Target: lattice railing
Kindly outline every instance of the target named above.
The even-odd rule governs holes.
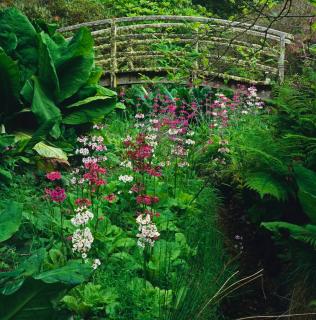
[[[141,17],[128,17],[102,20],[78,24],[59,29],[59,31],[70,37],[74,31],[84,26],[90,28],[95,41],[96,63],[104,69],[104,79],[108,78],[109,85],[115,88],[118,83],[124,83],[124,74],[126,83],[132,79],[125,76],[130,74],[137,75],[150,75],[182,72],[189,71],[191,78],[218,78],[256,84],[268,84],[272,81],[283,81],[285,72],[285,59],[286,45],[291,43],[293,36],[287,33],[261,26],[212,18],[184,16],[145,16]]]

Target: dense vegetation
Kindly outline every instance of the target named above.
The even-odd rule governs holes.
[[[300,314],[299,319],[315,319],[316,209],[316,89],[315,46],[313,29],[300,44],[294,43],[290,58],[291,67],[284,83],[271,85],[271,97],[263,100],[254,86],[239,85],[234,89],[224,86],[220,88],[188,83],[134,85],[111,90],[99,85],[104,71],[95,65],[92,33],[86,28],[81,29],[70,39],[65,39],[51,22],[66,24],[113,16],[160,14],[207,15],[231,16],[249,13],[251,9],[246,2],[223,1],[220,7],[216,1],[133,1],[88,0],[26,1],[7,0],[0,11],[0,245],[0,319],[81,319],[150,320],[235,319],[249,315],[251,319],[259,319],[259,315]],[[174,75],[175,80],[187,80],[188,73]],[[269,6],[276,10],[280,3],[269,1]],[[182,69],[187,70],[189,65],[185,60]]]

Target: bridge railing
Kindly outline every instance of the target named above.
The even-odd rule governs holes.
[[[156,16],[130,17],[116,18],[83,23],[59,29],[65,35],[71,37],[74,31],[84,26],[90,28],[95,41],[96,63],[105,70],[104,75],[105,83],[113,87],[120,84],[134,81],[140,75],[160,75],[168,73],[175,74],[188,72],[192,78],[218,78],[256,84],[267,84],[272,81],[283,81],[285,72],[285,59],[286,45],[291,43],[294,37],[290,34],[266,27],[245,23],[212,18],[185,16]]]

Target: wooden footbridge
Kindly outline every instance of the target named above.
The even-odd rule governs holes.
[[[274,81],[282,82],[284,79],[286,62],[286,47],[293,39],[292,35],[281,31],[257,25],[245,23],[212,18],[185,16],[156,16],[128,17],[116,18],[83,23],[58,29],[67,37],[71,37],[74,31],[84,26],[90,28],[95,41],[96,63],[104,69],[103,85],[114,87],[118,85],[145,82],[152,78],[176,81],[180,78],[188,77],[192,80],[205,81],[219,80],[229,82],[251,83],[260,86],[265,86]]]

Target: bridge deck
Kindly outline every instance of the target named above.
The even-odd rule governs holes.
[[[103,83],[114,88],[119,84],[138,83],[156,76],[167,78],[171,81],[188,78],[194,81],[211,81],[215,79],[222,79],[226,82],[234,81],[259,85],[267,85],[274,81],[282,82],[284,78],[286,45],[291,43],[293,36],[287,33],[266,27],[239,22],[212,18],[184,16],[159,16],[127,17],[101,20],[83,23],[59,29],[65,35],[71,37],[74,31],[82,27],[89,27],[95,40],[96,64],[104,69]]]

